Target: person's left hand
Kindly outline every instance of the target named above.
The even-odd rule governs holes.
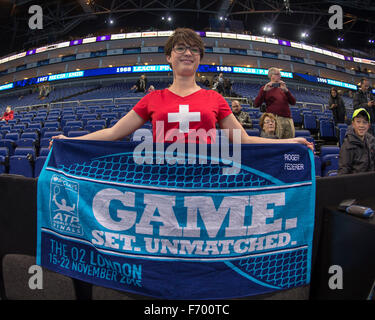
[[[280,81],[280,87],[284,92],[288,92],[288,89],[285,83],[286,82]]]
[[[313,143],[308,141],[305,138],[301,137],[296,137],[298,138],[293,138],[293,140],[297,143],[303,144],[305,145],[314,152],[314,145]]]

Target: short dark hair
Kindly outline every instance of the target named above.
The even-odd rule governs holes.
[[[200,50],[200,58],[203,59],[204,53],[204,44],[201,38],[194,30],[187,28],[177,28],[172,35],[168,38],[167,42],[164,47],[164,51],[166,56],[171,56],[171,53],[174,46],[181,43],[185,43],[188,45],[193,46],[197,46]]]

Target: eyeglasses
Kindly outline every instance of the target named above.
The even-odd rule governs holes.
[[[200,50],[199,47],[195,46],[190,46],[178,45],[173,48],[173,49],[176,53],[181,54],[185,53],[188,48],[193,55],[198,55],[200,54]]]
[[[275,121],[273,120],[266,120],[265,119],[264,124],[268,124],[275,123]]]

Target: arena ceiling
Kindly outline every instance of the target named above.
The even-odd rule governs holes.
[[[241,1],[231,0],[169,0],[165,1],[149,0],[52,0],[45,1],[31,0],[0,0],[0,24],[1,40],[0,55],[21,51],[42,45],[98,33],[103,34],[140,30],[171,30],[177,27],[188,27],[198,30],[245,32],[257,35],[266,34],[280,38],[295,40],[317,45],[360,50],[368,53],[370,57],[375,58],[375,44],[368,41],[375,40],[375,1],[365,0],[318,1],[296,0],[245,0]],[[327,11],[331,5],[340,5],[343,10],[343,30],[330,30],[328,23],[331,16]],[[31,30],[28,23],[31,16],[28,12],[30,5],[40,5],[43,10],[43,30]],[[309,38],[301,39],[302,32],[309,33]],[[263,26],[269,26],[273,29],[268,32],[263,30]],[[337,39],[343,38],[344,42]]]

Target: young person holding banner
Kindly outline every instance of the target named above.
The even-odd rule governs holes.
[[[201,129],[208,131],[215,128],[218,122],[220,129],[229,129],[229,141],[246,144],[251,143],[301,143],[313,150],[313,144],[302,138],[282,139],[270,139],[253,136],[249,136],[234,116],[228,104],[222,96],[213,90],[204,90],[196,84],[196,72],[204,53],[204,45],[202,39],[195,31],[185,28],[178,28],[169,38],[165,46],[166,59],[173,70],[173,83],[169,88],[152,92],[148,94],[137,103],[132,110],[116,123],[113,127],[100,130],[80,137],[68,138],[63,135],[55,136],[51,139],[70,139],[111,141],[120,140],[131,134],[148,121],[152,121],[154,142],[172,142],[176,136],[169,133],[178,131],[185,136],[185,142],[189,141],[189,135],[194,131]],[[234,140],[233,129],[239,130],[240,141]],[[162,126],[157,127],[162,122]]]

